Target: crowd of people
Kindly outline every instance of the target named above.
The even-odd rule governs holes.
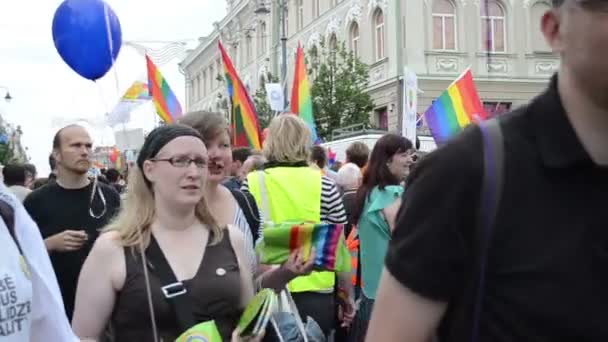
[[[0,341],[174,341],[189,328],[201,322],[213,321],[223,341],[408,341],[607,341],[608,237],[606,231],[608,196],[608,76],[603,47],[608,40],[608,2],[601,0],[552,0],[552,9],[543,15],[542,31],[552,47],[563,56],[562,65],[547,89],[528,105],[503,116],[470,127],[440,149],[417,161],[416,142],[388,132],[371,148],[358,141],[347,148],[345,161],[331,163],[323,146],[312,146],[309,128],[301,118],[286,112],[270,122],[262,151],[231,147],[229,125],[219,113],[189,112],[177,123],[158,127],[148,135],[128,176],[111,169],[91,178],[92,139],[84,128],[73,124],[58,131],[52,143],[51,175],[40,180],[33,165],[6,164],[2,171],[5,185],[0,192]],[[350,273],[314,268],[315,250],[294,249],[282,265],[265,265],[256,251],[266,232],[281,222],[325,223],[344,232],[352,257]],[[242,337],[236,327],[245,307],[261,288],[287,294],[303,322],[276,317],[262,335]]]

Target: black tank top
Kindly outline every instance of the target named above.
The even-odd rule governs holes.
[[[192,311],[196,322],[200,323],[205,321],[214,320],[224,341],[230,341],[231,335],[243,310],[241,302],[241,288],[240,271],[235,253],[230,242],[229,232],[225,230],[221,241],[215,245],[207,245],[203,260],[194,278],[183,282],[192,302]],[[124,285],[117,298],[111,321],[114,338],[114,342],[153,341],[153,336],[144,275],[140,255],[137,251],[130,248],[125,248],[126,272],[126,277]],[[165,342],[172,342],[184,332],[179,330],[173,310],[161,292],[161,282],[150,268],[149,275],[151,284],[152,299],[159,337]]]

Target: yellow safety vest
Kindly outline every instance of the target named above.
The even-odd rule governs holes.
[[[274,167],[263,171],[270,214],[266,213],[274,223],[286,222],[310,222],[319,223],[322,185],[322,176],[320,172],[307,166],[301,167]],[[313,271],[310,275],[298,277],[288,284],[289,290],[294,293],[305,292],[332,291],[336,280],[334,272],[321,272]],[[261,200],[260,181],[258,172],[251,172],[247,178],[249,190],[256,200],[258,206],[262,211],[263,207]]]

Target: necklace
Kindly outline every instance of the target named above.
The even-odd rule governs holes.
[[[93,183],[89,206],[89,214],[92,218],[99,219],[104,216],[107,210],[106,200],[102,190],[99,188],[97,184],[98,182],[97,178],[94,178]],[[93,203],[95,196],[96,191],[97,193],[98,191],[103,207],[101,213],[98,215],[95,214],[93,210]]]

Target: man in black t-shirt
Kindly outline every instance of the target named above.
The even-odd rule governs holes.
[[[386,259],[386,271],[382,277],[367,338],[370,342],[427,342],[437,333],[441,342],[608,341],[608,228],[608,23],[608,0],[553,0],[553,7],[542,17],[542,30],[550,45],[563,58],[560,68],[547,90],[525,107],[500,117],[499,122],[504,138],[503,182],[499,199],[496,216],[488,231],[479,226],[482,181],[484,173],[484,140],[479,127],[472,127],[420,161],[409,179]],[[479,272],[484,259],[486,263],[485,272]],[[482,236],[489,236],[488,242],[480,242]]]
[[[71,321],[79,272],[94,242],[99,234],[99,230],[106,225],[119,208],[120,198],[117,192],[108,185],[89,179],[87,174],[91,165],[92,143],[90,136],[82,126],[70,125],[58,131],[53,142],[53,153],[57,167],[57,177],[55,182],[46,185],[31,193],[24,202],[25,208],[39,227],[52,262],[61,290],[67,316]]]

